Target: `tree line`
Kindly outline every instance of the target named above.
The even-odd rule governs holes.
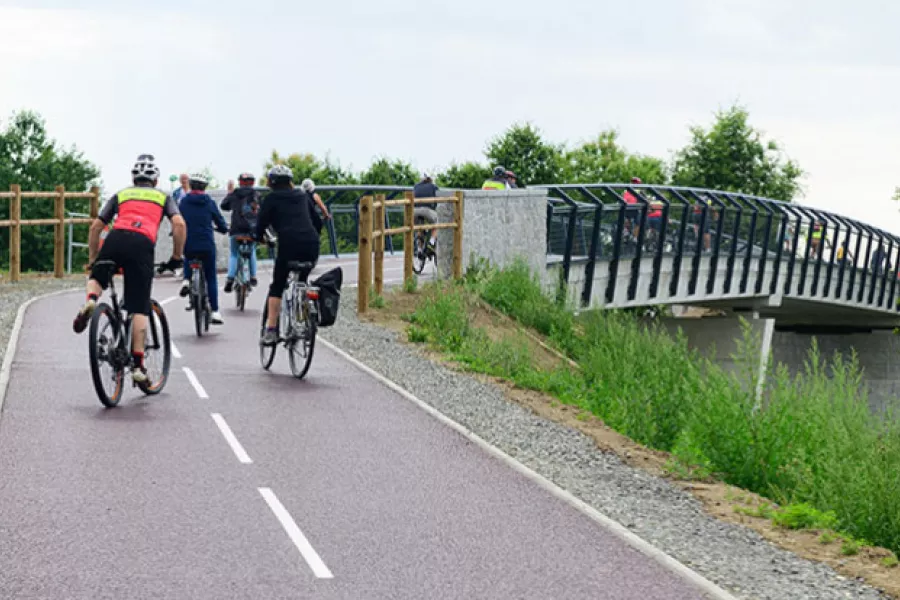
[[[717,111],[710,126],[690,126],[690,140],[668,159],[632,152],[620,143],[618,130],[608,129],[573,145],[550,141],[531,123],[515,124],[486,142],[483,161],[454,162],[432,175],[440,187],[478,190],[496,164],[515,171],[520,185],[555,183],[622,183],[639,176],[644,183],[680,185],[740,192],[790,202],[802,193],[800,165],[788,158],[775,140],[767,140],[762,133],[750,124],[748,110],[738,105]],[[0,189],[8,190],[11,184],[18,183],[24,190],[49,191],[62,184],[70,191],[86,191],[93,185],[100,185],[100,169],[73,146],[65,148],[49,136],[44,119],[32,110],[15,113],[0,129]],[[328,156],[320,157],[307,153],[279,154],[275,149],[263,163],[263,174],[276,162],[290,165],[298,181],[309,176],[319,185],[412,185],[421,179],[421,171],[411,163],[381,156],[359,173],[345,168]],[[22,228],[22,271],[52,271],[53,226]],[[53,200],[30,200],[22,204],[22,218],[48,218],[53,216]],[[9,228],[0,228],[0,268],[9,268]],[[67,200],[67,211],[87,213],[88,201]],[[9,218],[9,202],[0,202],[0,220]],[[86,239],[86,225],[76,227],[76,239]],[[84,263],[83,250],[79,252],[74,264]]]

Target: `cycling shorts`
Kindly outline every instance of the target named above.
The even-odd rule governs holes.
[[[309,262],[316,263],[319,256],[319,241],[315,239],[307,240],[294,240],[281,237],[279,241],[274,265],[272,281],[270,285],[268,297],[281,298],[287,283],[289,273],[287,265],[291,261]],[[304,279],[308,277],[308,273],[302,273]]]
[[[96,261],[111,260],[124,270],[124,306],[127,313],[148,315],[151,309],[150,300],[154,272],[155,246],[147,235],[133,231],[112,229],[107,236],[97,255]],[[109,285],[109,271],[105,269],[99,270],[96,266],[92,268],[91,278],[95,279],[105,291]]]

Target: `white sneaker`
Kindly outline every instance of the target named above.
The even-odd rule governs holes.
[[[148,382],[149,378],[144,369],[138,368],[132,371],[132,378],[135,383],[142,384]]]
[[[211,323],[215,324],[220,325],[224,323],[223,319],[221,315],[218,311],[213,311],[211,314]]]

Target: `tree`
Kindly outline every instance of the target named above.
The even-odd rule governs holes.
[[[435,183],[441,187],[460,189],[480,189],[486,179],[490,178],[491,174],[491,169],[489,166],[470,161],[460,164],[451,164],[446,171],[440,173],[436,176]]]
[[[412,165],[399,160],[393,160],[383,157],[373,162],[367,170],[361,174],[360,180],[361,184],[372,185],[413,186],[419,179],[419,175]]]
[[[563,148],[546,142],[542,138],[539,131],[530,124],[521,125],[515,124],[503,134],[493,139],[489,144],[485,152],[486,156],[491,162],[491,168],[500,165],[515,172],[519,182],[526,185],[531,184],[559,183],[562,178],[564,167]]]
[[[291,168],[294,175],[294,181],[298,183],[307,178],[312,179],[316,185],[348,185],[356,183],[356,177],[351,173],[341,168],[339,164],[332,162],[327,155],[323,161],[312,154],[305,154],[293,153],[286,157],[283,157],[273,150],[271,155],[264,165],[265,173],[276,164],[284,164]],[[265,182],[265,174],[259,179],[264,184]]]
[[[790,202],[801,192],[799,180],[804,174],[796,162],[784,159],[781,149],[775,141],[762,142],[762,134],[748,124],[748,111],[738,106],[732,106],[729,110],[716,112],[715,122],[708,131],[699,126],[691,128],[692,140],[674,155],[673,181],[677,185],[717,189],[738,192]]]
[[[0,189],[8,190],[12,184],[19,184],[24,191],[52,191],[57,185],[64,185],[67,191],[85,192],[93,185],[100,185],[98,168],[73,147],[68,149],[60,147],[55,140],[49,138],[43,118],[33,111],[15,112],[4,129],[0,130]],[[53,267],[54,234],[51,227],[22,227],[21,242],[21,270],[51,271]],[[52,218],[54,214],[52,200],[27,199],[22,201],[21,214],[23,219]],[[0,229],[0,264],[8,267],[9,229]],[[88,213],[88,200],[67,200],[66,210]],[[0,215],[0,219],[9,219],[9,203],[4,201]],[[82,226],[77,234],[84,239],[86,226]]]
[[[666,162],[658,158],[629,153],[618,144],[618,132],[614,130],[607,130],[600,133],[593,139],[565,153],[565,167],[563,179],[568,183],[620,183],[629,182],[633,176],[640,177],[644,183],[666,184]]]

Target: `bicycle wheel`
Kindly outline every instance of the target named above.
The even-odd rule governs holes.
[[[237,285],[235,289],[236,301],[237,306],[240,311],[244,311],[246,298],[246,289],[244,283]]]
[[[415,238],[415,247],[413,261],[413,269],[416,274],[421,274],[427,261],[427,257],[425,253],[425,240],[424,236],[420,235]]]
[[[277,344],[269,346],[262,344],[261,339],[265,332],[268,313],[268,299],[266,299],[262,313],[262,316],[260,330],[260,339],[259,343],[260,349],[260,361],[263,368],[267,370],[271,367],[277,350]]]
[[[306,375],[310,367],[314,351],[317,328],[317,324],[313,318],[313,314],[307,307],[303,320],[304,326],[300,335],[291,340],[288,345],[290,367],[294,377],[301,379]],[[302,350],[298,353],[298,346]]]
[[[89,333],[89,353],[93,383],[97,394],[102,404],[108,408],[117,406],[122,396],[124,379],[125,363],[128,353],[125,347],[125,342],[118,316],[108,304],[100,302],[91,318]],[[101,371],[102,363],[107,363],[111,369],[110,373],[105,374]],[[105,382],[113,383],[111,392],[106,389]],[[106,326],[101,328],[102,319],[106,319]]]
[[[205,308],[205,300],[203,292],[203,273],[195,269],[192,275],[192,291],[191,291],[196,333],[198,337],[202,337],[203,333],[203,323]]]
[[[144,362],[150,381],[139,385],[139,389],[147,395],[155,395],[160,393],[164,388],[167,382],[171,363],[171,338],[166,315],[161,305],[155,300],[151,298],[151,311],[148,321],[148,329],[145,341],[145,353]],[[158,378],[151,370],[149,364],[151,357],[155,359],[160,352],[162,356],[162,363]]]

